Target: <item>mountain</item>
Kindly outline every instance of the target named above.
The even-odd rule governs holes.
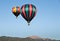
[[[44,39],[37,36],[32,36],[24,38],[13,37],[9,37],[3,36],[1,38],[0,36],[0,41],[60,41],[60,40],[56,40],[48,39]]]
[[[41,37],[35,36],[30,36],[27,38],[38,39]]]

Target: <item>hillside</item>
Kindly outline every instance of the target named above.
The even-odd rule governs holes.
[[[57,40],[45,39],[33,36],[24,38],[13,37],[9,37],[3,36],[1,38],[0,36],[0,41],[60,41],[60,40]]]

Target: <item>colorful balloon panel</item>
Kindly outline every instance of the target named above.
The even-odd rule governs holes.
[[[12,10],[13,13],[17,18],[20,13],[20,7],[13,7]]]

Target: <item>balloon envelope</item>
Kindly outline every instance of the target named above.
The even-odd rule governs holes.
[[[21,13],[22,17],[28,22],[28,25],[35,16],[36,14],[36,7],[34,5],[30,4],[26,4],[22,6],[21,9]]]
[[[20,13],[20,7],[16,6],[18,7],[14,7],[12,8],[12,12],[17,18]]]

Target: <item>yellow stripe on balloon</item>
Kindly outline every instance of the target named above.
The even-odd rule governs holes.
[[[14,12],[16,12],[16,6],[14,9]]]
[[[14,7],[13,12],[17,13],[16,12],[16,7]]]

